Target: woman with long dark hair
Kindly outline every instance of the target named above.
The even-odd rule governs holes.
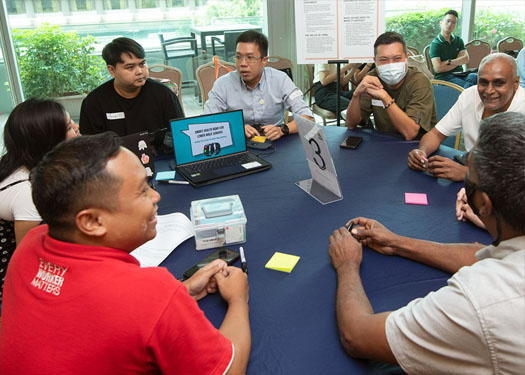
[[[21,103],[13,109],[6,123],[4,130],[4,143],[5,153],[0,160],[0,298],[8,262],[16,246],[28,231],[40,223],[41,219],[32,201],[29,177],[29,172],[43,157],[46,153],[63,140],[79,135],[78,126],[70,117],[61,104],[50,100],[33,98]]]

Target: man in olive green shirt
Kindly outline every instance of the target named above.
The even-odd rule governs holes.
[[[348,108],[346,124],[349,129],[355,128],[358,124],[365,123],[373,112],[375,128],[380,131],[400,134],[407,140],[419,138],[432,128],[437,122],[437,115],[432,86],[428,78],[415,68],[408,68],[407,61],[406,45],[402,36],[394,32],[388,32],[379,36],[374,45],[374,60],[377,68],[366,76],[357,87]]]

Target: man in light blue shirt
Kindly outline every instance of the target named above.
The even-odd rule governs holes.
[[[254,30],[248,30],[239,35],[236,44],[236,52],[235,59],[237,70],[218,78],[209,94],[204,110],[204,114],[242,109],[245,123],[245,136],[249,138],[261,135],[265,136],[270,140],[276,140],[290,133],[297,133],[297,127],[294,121],[289,121],[287,125],[283,123],[284,112],[288,109],[293,113],[309,119],[314,120],[310,109],[304,101],[302,92],[295,85],[286,73],[266,66],[268,61],[267,53],[268,49],[268,40],[264,35]]]

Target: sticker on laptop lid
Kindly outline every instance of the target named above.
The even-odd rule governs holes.
[[[259,162],[255,161],[247,163],[243,164],[242,163],[242,167],[244,167],[246,169],[250,169],[261,166],[261,164]]]

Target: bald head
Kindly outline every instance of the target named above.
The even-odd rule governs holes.
[[[517,66],[515,61],[511,56],[501,53],[494,53],[484,58],[480,64],[477,87],[478,93],[483,103],[487,115],[503,112],[507,110],[511,104],[515,93],[519,87],[519,81],[517,73]]]
[[[510,71],[512,75],[512,79],[515,80],[517,77],[517,64],[515,59],[509,55],[504,53],[493,53],[486,56],[481,62],[479,68],[480,75],[486,65],[491,64],[502,64],[507,66]]]

